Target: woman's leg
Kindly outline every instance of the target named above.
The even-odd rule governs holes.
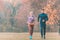
[[[33,34],[33,27],[34,29],[33,25],[28,25],[28,28],[30,36],[34,35]]]
[[[28,25],[29,33],[30,37],[29,35],[29,38],[32,39],[33,31],[33,29],[34,27],[30,25]]]
[[[31,31],[30,29],[31,33],[31,37],[33,34],[34,25],[31,25]]]

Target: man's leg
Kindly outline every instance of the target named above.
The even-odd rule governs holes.
[[[46,31],[46,27],[44,27],[44,38],[45,40]]]
[[[41,36],[43,39],[43,27],[40,27],[41,32]]]

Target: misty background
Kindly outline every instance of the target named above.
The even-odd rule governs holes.
[[[37,20],[38,14],[42,13],[41,12],[41,9],[44,8],[46,13],[48,14],[49,20],[47,22],[47,30],[46,28],[47,32],[60,32],[60,17],[59,19],[60,15],[60,0],[0,0],[0,32],[28,32],[27,21],[27,17],[29,13],[32,9],[33,12],[34,10],[35,20],[34,32],[39,32],[40,28],[39,30],[39,24],[37,24]]]

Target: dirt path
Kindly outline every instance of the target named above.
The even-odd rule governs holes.
[[[29,34],[27,33],[0,33],[0,40],[29,40]],[[60,40],[60,37],[58,33],[47,33],[46,36],[46,40]],[[34,33],[33,36],[33,40],[41,40],[40,33]]]

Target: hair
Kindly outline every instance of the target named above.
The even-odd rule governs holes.
[[[30,11],[28,15],[29,16],[30,16],[31,12],[33,16],[33,11]]]

